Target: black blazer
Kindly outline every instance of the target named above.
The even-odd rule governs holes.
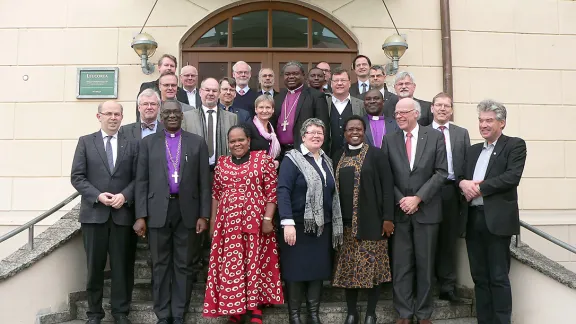
[[[264,150],[268,153],[270,149],[271,142],[265,139],[259,132],[252,119],[251,119],[243,124],[251,131],[250,151],[257,151]],[[269,125],[272,126],[271,122]]]
[[[355,82],[351,84],[349,92],[350,92],[350,95],[359,99],[363,100],[363,94],[360,94],[360,91],[358,86],[359,82]],[[370,90],[369,86],[366,91]]]
[[[371,129],[368,115],[364,115],[363,118],[366,124],[366,129],[364,137],[365,137],[365,141],[368,145],[373,146],[375,146],[373,141],[373,137]],[[391,133],[398,132],[399,128],[395,119],[389,117],[385,117],[385,122],[386,134]],[[384,138],[383,136],[382,142],[380,147],[382,147],[382,143],[384,142]]]
[[[294,140],[294,147],[298,149],[302,141],[300,134],[300,129],[305,121],[310,118],[317,118],[324,122],[326,128],[324,132],[326,134],[330,134],[330,125],[328,109],[325,97],[325,94],[309,87],[307,85],[303,85],[303,89],[294,112],[295,116],[295,120],[293,132]],[[275,104],[275,111],[270,121],[275,128],[276,126],[276,132],[281,131],[277,127],[278,120],[280,117],[282,106],[288,90],[283,88],[279,95],[274,98]],[[329,147],[330,143],[329,136],[325,136],[322,149],[329,155]]]
[[[384,221],[394,221],[394,182],[391,168],[387,156],[383,151],[376,147],[370,146],[367,151],[365,159],[360,172],[360,182],[358,202],[358,221],[357,238],[363,240],[380,240],[386,238],[382,236],[382,226]],[[334,170],[338,175],[337,167],[344,151],[342,151],[335,155],[334,166]]]
[[[115,224],[129,226],[134,224],[134,212],[133,208],[134,198],[134,180],[136,173],[136,165],[138,154],[138,143],[127,140],[120,132],[117,138],[117,156],[114,170],[109,169],[101,130],[92,134],[83,136],[79,139],[72,163],[71,178],[71,185],[82,195],[79,218],[80,223],[96,223],[101,224],[106,223],[111,215]],[[119,209],[104,205],[98,201],[98,196],[103,192],[108,192],[114,194],[123,193],[126,203]]]
[[[160,132],[143,138],[140,144],[140,151],[135,185],[136,207],[136,218],[146,218],[149,228],[162,228],[166,222],[169,199],[169,189],[165,140],[165,132]],[[211,191],[209,178],[210,172],[208,161],[208,149],[204,139],[197,135],[182,130],[182,144],[180,162],[179,202],[184,226],[189,229],[195,228],[198,217],[210,218],[211,198]]]
[[[276,89],[272,89],[273,95],[271,96],[275,97],[281,92],[274,90]],[[264,90],[260,89],[256,92],[258,92],[257,96],[259,96],[263,94],[263,91]]]
[[[414,165],[412,171],[408,160],[403,133],[402,129],[394,133],[388,133],[384,136],[384,140],[382,148],[388,156],[394,177],[395,193],[395,204],[399,203],[400,199],[406,196],[418,196],[422,201],[417,212],[408,217],[400,208],[396,208],[395,222],[405,222],[412,218],[422,224],[434,224],[442,222],[442,209],[441,188],[445,184],[448,174],[446,148],[442,134],[431,127],[420,126],[417,141]]]
[[[246,122],[251,119],[250,113],[247,111],[243,109],[237,107],[233,104],[228,111],[233,113],[237,115],[238,119],[238,123],[242,123]],[[218,107],[221,109],[226,110],[224,105],[219,102],[218,103]]]
[[[518,198],[517,189],[521,179],[525,164],[527,153],[526,144],[524,140],[520,138],[501,135],[497,141],[492,155],[491,155],[484,180],[480,185],[480,190],[482,194],[484,203],[484,212],[488,229],[492,234],[504,236],[516,235],[520,233]],[[483,147],[484,143],[478,143],[468,148],[466,155],[464,176],[458,180],[472,180],[476,164]],[[464,214],[466,221],[468,215]]]
[[[155,90],[158,94],[160,94],[159,85],[159,79],[156,79],[158,80],[147,82],[145,82],[141,84],[138,94],[139,95],[146,89],[151,88]],[[186,91],[180,87],[178,87],[176,97],[177,101],[181,102],[182,103],[189,104],[189,103]],[[140,114],[137,108],[136,110],[136,120],[140,120]],[[199,97],[197,90],[197,101]],[[138,106],[138,102],[137,101],[136,105]]]
[[[142,133],[141,122],[136,122],[134,123],[128,124],[121,127],[120,128],[119,132],[123,133],[126,138],[131,141],[135,141],[139,142],[142,138]],[[157,121],[157,125],[156,130],[157,133],[162,131],[164,128],[163,124],[161,122]]]

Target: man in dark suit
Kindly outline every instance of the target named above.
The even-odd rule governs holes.
[[[302,142],[299,132],[303,122],[310,118],[314,117],[323,121],[326,126],[325,133],[329,135],[330,131],[328,110],[324,94],[314,89],[310,88],[304,84],[305,71],[301,63],[292,61],[285,64],[282,69],[285,88],[274,98],[275,102],[275,112],[271,120],[272,125],[276,128],[276,133],[282,148],[281,157],[287,151],[295,147],[299,147]],[[330,141],[325,140],[322,148],[325,152],[329,152],[329,145]]]
[[[399,99],[406,98],[411,98],[418,102],[421,108],[421,114],[418,123],[423,126],[428,126],[432,123],[433,117],[431,110],[431,102],[418,99],[414,98],[414,94],[416,87],[415,79],[412,73],[408,72],[400,72],[396,74],[394,89],[396,93],[396,97],[392,97],[390,100],[390,105],[386,106],[384,114],[386,115],[394,113],[393,109]]]
[[[379,90],[373,89],[367,92],[364,97],[364,107],[367,114],[363,117],[366,124],[365,140],[368,145],[375,146],[381,149],[385,134],[393,133],[399,130],[397,123],[393,117],[387,117],[383,115],[384,107],[385,105],[382,93]]]
[[[208,150],[205,141],[199,136],[183,131],[181,127],[183,115],[179,101],[168,101],[163,104],[161,115],[165,130],[145,138],[141,141],[135,189],[136,195],[136,219],[135,230],[140,237],[146,234],[146,225],[149,229],[149,242],[152,259],[154,311],[159,320],[157,324],[182,324],[189,303],[193,280],[192,255],[193,243],[196,236],[207,229],[211,203],[209,177]]]
[[[218,107],[223,110],[236,114],[238,117],[238,122],[242,123],[246,122],[251,119],[250,115],[246,110],[238,108],[234,104],[234,100],[236,96],[236,83],[233,78],[223,77],[219,82],[220,89]]]
[[[372,67],[371,61],[367,56],[363,55],[359,55],[354,58],[352,65],[352,68],[355,72],[358,81],[351,84],[350,92],[351,96],[362,99],[361,95],[367,92],[370,88],[369,72],[371,65]]]
[[[181,69],[180,76],[180,80],[183,89],[186,93],[188,100],[188,105],[197,108],[201,103],[201,101],[198,86],[198,72],[195,66],[187,65]]]
[[[160,75],[164,74],[166,72],[176,73],[177,65],[177,59],[173,55],[167,54],[163,54],[160,58],[158,62],[158,71]],[[156,92],[160,93],[159,79],[154,81],[146,82],[142,83],[139,90],[138,95],[143,91],[150,88],[155,90]],[[183,102],[181,103],[189,104],[186,92],[178,86],[177,91],[175,95],[178,101]],[[138,109],[136,109],[136,120],[140,120],[140,113]]]
[[[444,185],[441,190],[443,219],[439,229],[438,244],[436,256],[436,275],[439,282],[440,292],[439,298],[453,302],[459,301],[455,294],[456,274],[456,247],[457,239],[461,236],[460,195],[456,180],[464,174],[464,169],[463,165],[466,151],[470,145],[470,139],[468,131],[464,128],[458,126],[450,121],[453,114],[453,100],[448,94],[441,92],[432,99],[432,111],[434,118],[431,126],[443,134],[447,154],[448,172],[448,180]]]
[[[314,67],[309,70],[307,77],[307,83],[309,87],[314,89],[320,92],[324,93],[325,78],[324,73],[320,68]]]
[[[480,134],[486,141],[471,146],[467,151],[464,167],[464,174],[460,177],[459,186],[469,205],[467,216],[466,239],[471,274],[475,285],[476,311],[479,324],[497,323],[502,324],[511,323],[512,305],[512,293],[509,279],[510,261],[510,247],[511,236],[520,233],[518,199],[517,188],[521,179],[526,159],[526,142],[520,138],[504,136],[502,132],[506,125],[506,107],[500,103],[488,99],[478,104]]]
[[[392,265],[394,298],[393,303],[399,315],[398,324],[409,324],[415,315],[420,324],[429,324],[433,309],[432,304],[432,289],[434,281],[434,262],[439,224],[442,219],[442,202],[440,193],[447,176],[446,150],[443,137],[441,133],[429,127],[419,126],[417,122],[420,112],[413,98],[400,99],[396,107],[395,115],[400,131],[386,134],[382,149],[388,154],[394,177],[396,206],[394,223],[395,227],[392,245]]]
[[[123,108],[118,102],[108,101],[99,105],[97,117],[101,125],[101,130],[80,138],[74,156],[71,173],[71,184],[82,195],[79,218],[87,260],[88,275],[86,287],[88,304],[87,318],[89,324],[100,324],[105,315],[102,305],[104,276],[108,255],[110,259],[112,285],[110,301],[115,324],[130,324],[127,316],[129,312],[134,281],[134,268],[136,237],[132,229],[134,222],[134,182],[139,145],[126,139],[118,130],[123,117]]]
[[[158,119],[159,110],[161,104],[160,97],[157,92],[152,89],[145,89],[138,97],[138,109],[140,113],[141,119],[140,121],[122,126],[119,131],[121,133],[129,140],[139,142],[142,138],[160,131],[164,129],[164,127]]]
[[[273,70],[269,68],[262,68],[259,72],[258,77],[260,88],[258,95],[265,94],[272,95],[270,96],[274,97],[280,93],[274,89],[275,79],[275,75]]]
[[[332,93],[331,81],[332,75],[332,71],[330,66],[328,62],[322,61],[317,64],[316,67],[322,70],[324,74],[324,81],[323,92],[328,93]]]
[[[172,100],[176,100],[180,102],[183,113],[184,112],[194,109],[196,107],[193,107],[184,102],[179,101],[177,97],[178,81],[178,77],[174,73],[170,72],[166,72],[161,75],[159,79],[160,95],[162,101]]]
[[[384,116],[390,118],[394,118],[393,115],[398,98],[397,96],[389,91],[386,86],[386,77],[385,68],[380,65],[373,65],[370,69],[369,73],[370,87],[371,89],[375,89],[380,91],[384,99]],[[365,94],[362,94],[362,100]]]

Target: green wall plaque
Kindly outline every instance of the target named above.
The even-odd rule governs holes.
[[[118,96],[118,68],[114,67],[115,68],[78,68],[77,73],[77,85],[76,98],[80,99],[85,98],[111,98],[116,99]]]

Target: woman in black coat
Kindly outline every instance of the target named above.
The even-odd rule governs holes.
[[[278,159],[281,149],[273,126],[270,120],[274,112],[274,100],[272,96],[265,94],[259,96],[255,101],[255,111],[256,115],[244,124],[250,131],[252,135],[250,146],[250,151],[258,151],[263,150],[274,159],[274,163],[277,169],[279,165]]]
[[[348,118],[344,124],[345,147],[341,153],[335,155],[335,164],[336,183],[339,194],[344,228],[344,242],[337,255],[336,268],[332,286],[345,288],[348,311],[347,324],[357,324],[360,320],[356,309],[359,290],[365,288],[368,292],[368,303],[364,324],[376,324],[375,310],[382,283],[392,281],[388,253],[388,239],[393,232],[394,202],[394,186],[391,168],[385,153],[376,147],[364,143],[365,122],[362,117],[354,115]]]

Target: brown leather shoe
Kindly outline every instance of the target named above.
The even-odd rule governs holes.
[[[432,324],[432,321],[428,319],[424,319],[426,320],[419,320],[419,324]]]

